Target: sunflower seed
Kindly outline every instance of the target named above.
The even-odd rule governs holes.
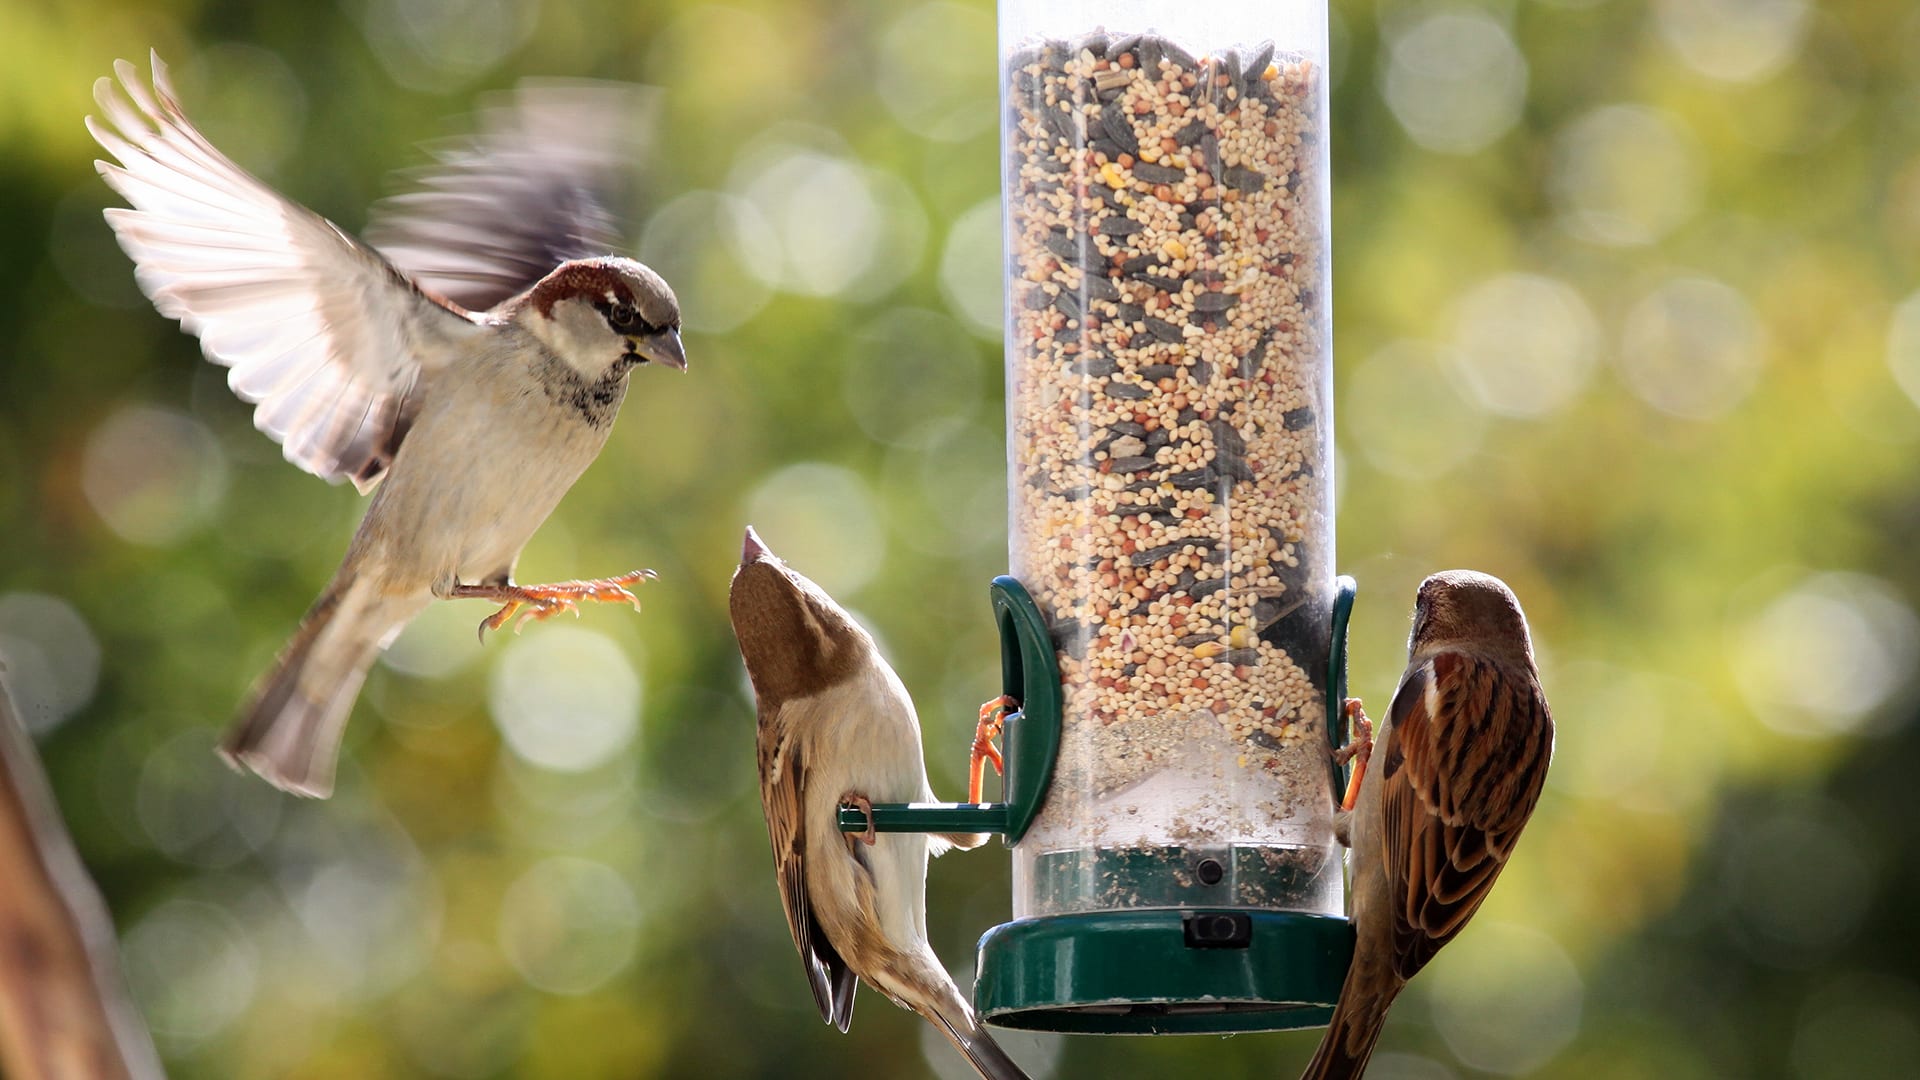
[[[1258,193],[1264,189],[1268,179],[1265,174],[1253,169],[1239,166],[1232,166],[1225,169],[1222,179],[1229,186],[1244,193]]]
[[[1149,333],[1156,338],[1164,342],[1172,344],[1181,344],[1184,340],[1181,329],[1172,323],[1155,317],[1147,316],[1143,320]]]
[[[1262,370],[1265,354],[1274,336],[1274,329],[1268,328],[1262,332],[1248,352],[1240,358],[1238,372],[1243,380],[1253,380]]]
[[[1102,108],[1100,118],[1100,125],[1105,134],[1127,154],[1137,155],[1140,149],[1140,145],[1129,116],[1121,108]]]
[[[1084,356],[1068,366],[1068,370],[1073,374],[1085,377],[1103,378],[1112,374],[1118,370],[1118,363],[1109,356],[1103,355]]]

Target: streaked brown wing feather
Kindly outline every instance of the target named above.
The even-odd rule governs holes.
[[[797,737],[776,715],[760,718],[758,752],[764,810],[772,847],[777,881],[788,924],[823,1020],[846,1032],[849,1027],[858,979],[835,948],[812,913],[805,875],[806,837],[804,826],[805,759]]]
[[[1391,723],[1383,756],[1384,855],[1388,862],[1396,972],[1409,979],[1458,933],[1484,900],[1540,795],[1551,749],[1552,727],[1546,704],[1531,673],[1512,670],[1495,661],[1451,651],[1439,654],[1407,676],[1390,710]],[[1429,715],[1428,698],[1436,699],[1439,716]]]

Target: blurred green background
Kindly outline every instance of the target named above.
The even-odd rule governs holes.
[[[1005,565],[993,12],[987,4],[364,1],[309,5],[0,2],[0,644],[70,823],[119,923],[130,978],[177,1077],[959,1077],[960,1061],[919,1020],[866,993],[846,1038],[818,1022],[778,908],[753,779],[752,709],[725,619],[725,590],[745,523],[874,626],[922,705],[936,790],[959,794],[973,709],[997,684],[984,583]],[[1371,1077],[1920,1077],[1920,828],[1916,816],[1920,558],[1920,18],[1898,0],[1492,0],[1486,3],[1339,2],[1332,36],[1340,565],[1363,585],[1353,636],[1355,690],[1383,707],[1401,665],[1411,588],[1427,571],[1464,564],[1504,575],[1529,607],[1561,736],[1546,799],[1493,900],[1396,1008]],[[220,728],[337,562],[361,503],[285,465],[189,338],[150,309],[98,213],[110,200],[82,125],[93,79],[154,46],[171,63],[189,111],[241,163],[350,229],[447,119],[526,74],[596,75],[665,86],[667,126],[631,224],[637,252],[680,288],[692,374],[642,371],[609,447],[521,561],[527,581],[655,567],[642,616],[613,608],[473,644],[483,605],[439,605],[400,641],[362,695],[334,800],[306,804],[225,771],[210,753]],[[1037,1076],[1292,1076],[1318,1036],[1149,1041],[1007,1036]],[[994,846],[937,862],[931,884],[934,945],[964,975],[976,935],[1008,914],[1006,855]]]

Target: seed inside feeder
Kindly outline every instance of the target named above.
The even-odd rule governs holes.
[[[1266,44],[1212,52],[1150,35],[1095,34],[1020,48],[1005,66],[1010,275],[1009,398],[1013,568],[1051,622],[1066,695],[1061,756],[1047,803],[1016,857],[1016,916],[1131,907],[1233,905],[1339,913],[1341,868],[1330,847],[1331,802],[1324,693],[1329,640],[1331,497],[1326,416],[1329,378],[1321,67]]]

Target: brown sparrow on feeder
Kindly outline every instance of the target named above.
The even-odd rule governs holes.
[[[1302,1080],[1359,1077],[1382,1031],[1387,1010],[1405,983],[1460,931],[1485,899],[1539,799],[1549,764],[1555,731],[1539,681],[1524,615],[1513,593],[1497,578],[1470,571],[1450,571],[1427,577],[1418,590],[1407,668],[1375,741],[1367,739],[1368,724],[1355,699],[1347,705],[1356,718],[1358,758],[1345,807],[1335,818],[1336,837],[1352,848],[1352,919],[1358,940],[1332,1021]]]
[[[985,1031],[925,938],[925,883],[927,859],[952,847],[973,848],[986,837],[968,834],[882,833],[842,834],[837,815],[843,805],[859,806],[870,815],[875,802],[935,802],[924,766],[919,724],[911,698],[866,631],[814,583],[785,565],[748,528],[730,591],[731,620],[756,697],[761,791],[783,906],[823,1020],[846,1032],[860,978],[935,1025],[989,1080],[1009,1080],[1026,1076]]]

